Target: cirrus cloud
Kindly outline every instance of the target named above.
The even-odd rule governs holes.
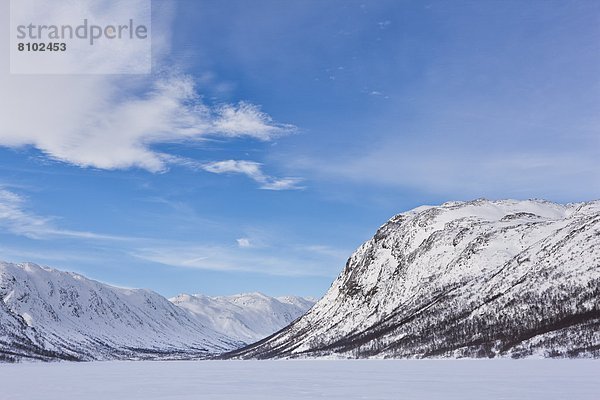
[[[99,240],[122,241],[134,240],[134,238],[83,231],[64,229],[56,226],[55,221],[58,218],[53,217],[41,216],[30,210],[27,206],[27,198],[12,191],[6,189],[0,186],[0,234],[4,231],[11,233],[15,235],[27,237],[31,239],[68,238]]]
[[[260,184],[260,189],[273,190],[303,189],[299,184],[302,180],[299,178],[288,177],[284,178],[276,178],[265,174],[262,170],[262,164],[256,162],[243,160],[225,160],[201,164],[200,168],[208,172],[219,174],[240,174],[244,175]]]

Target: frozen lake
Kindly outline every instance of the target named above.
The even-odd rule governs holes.
[[[303,360],[299,361],[188,361],[148,362],[36,363],[0,365],[0,398],[4,400],[103,399],[222,399],[226,400],[247,399],[469,399],[592,399],[597,400],[600,392],[600,361],[585,360]]]

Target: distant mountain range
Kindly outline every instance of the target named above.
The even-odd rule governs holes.
[[[358,248],[328,292],[307,314],[281,331],[246,348],[227,354],[223,358],[304,358],[308,357],[351,358],[562,357],[600,357],[600,201],[562,205],[539,200],[521,201],[497,201],[478,200],[469,202],[452,202],[437,206],[424,206],[395,216],[378,229],[374,237]]]
[[[252,343],[264,338],[288,325],[303,314],[314,305],[315,300],[292,296],[273,298],[260,293],[252,293],[231,296],[211,297],[199,294],[195,295],[183,294],[170,299],[172,303],[191,312],[203,324],[222,334],[239,342]]]
[[[246,345],[281,329],[308,310],[315,302],[298,297],[273,298],[257,293],[225,297],[216,297],[181,295],[170,301],[150,290],[117,288],[88,279],[78,274],[60,271],[28,263],[24,264],[0,263],[0,361],[14,361],[26,359],[54,360],[159,359],[202,358]]]

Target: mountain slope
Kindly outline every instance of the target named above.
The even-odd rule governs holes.
[[[266,337],[286,326],[302,315],[315,303],[300,297],[291,296],[276,298],[270,297],[260,293],[250,293],[231,296],[210,297],[199,294],[195,295],[183,294],[169,300],[175,304],[192,312],[204,325],[209,326],[216,331],[239,341],[249,344]]]
[[[238,348],[263,338],[281,329],[307,311],[315,303],[304,298],[291,296],[274,298],[257,293],[223,297],[215,297],[182,295],[169,300],[149,290],[117,288],[88,279],[80,275],[42,267],[30,263],[22,264],[0,263],[0,361],[15,361],[24,358],[46,360],[58,359],[73,360],[199,358]]]
[[[600,356],[600,202],[563,205],[542,201],[497,201],[477,200],[470,202],[454,202],[435,207],[421,207],[394,217],[380,228],[372,239],[363,244],[349,259],[344,269],[325,296],[303,317],[285,329],[253,345],[225,356],[231,358],[314,357],[515,357],[541,356],[554,357]]]
[[[40,267],[34,264],[20,264],[0,263],[0,359],[11,361],[23,358],[81,360],[127,358],[181,358],[200,357],[239,347],[242,343],[215,331],[204,325],[191,313],[173,304],[163,297],[149,290],[116,288],[86,278],[80,275]]]

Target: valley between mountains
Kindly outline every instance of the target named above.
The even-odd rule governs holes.
[[[179,359],[216,357],[242,359],[288,358],[449,358],[600,357],[600,201],[563,205],[540,200],[477,200],[421,207],[394,216],[377,230],[376,234],[353,253],[327,293],[317,302],[299,297],[272,298],[258,293],[224,297],[181,295],[169,300],[149,290],[115,288],[75,274],[29,264],[0,263],[0,359],[4,361],[39,360]]]
[[[22,264],[0,263],[0,361],[37,360],[72,360],[77,361],[123,359],[198,359],[241,347],[265,337],[287,325],[306,311],[315,303],[311,300],[292,296],[275,298],[256,293],[217,297],[183,294],[169,300],[150,290],[117,288],[88,279],[78,274],[60,271],[28,263]]]

